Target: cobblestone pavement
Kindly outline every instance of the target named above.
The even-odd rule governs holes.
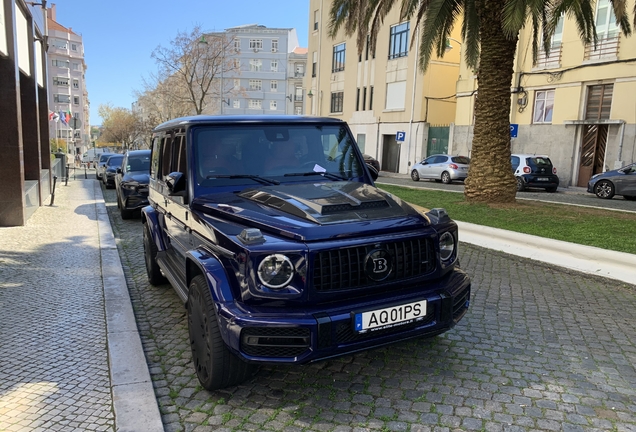
[[[462,430],[489,431],[636,431],[636,287],[609,280],[575,273],[480,248],[461,244],[461,262],[472,277],[474,298],[469,313],[455,329],[433,339],[412,341],[306,366],[264,367],[251,381],[222,391],[208,392],[201,388],[192,369],[184,307],[170,286],[153,287],[147,284],[141,239],[142,231],[139,219],[123,221],[117,211],[113,190],[104,193],[122,260],[166,431],[257,430],[316,431],[440,431]]]
[[[55,206],[41,206],[23,227],[0,228],[0,431],[114,430],[114,416],[108,365],[103,293],[100,267],[100,255],[94,189],[81,187],[80,181],[70,181],[67,186],[57,184]]]

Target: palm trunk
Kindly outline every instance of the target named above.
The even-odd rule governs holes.
[[[501,26],[501,16],[505,0],[478,0],[477,5],[481,28],[480,32],[481,40],[480,61],[478,75],[478,93],[475,105],[475,123],[469,174],[465,182],[465,197],[470,202],[501,203],[510,203],[515,201],[516,185],[510,162],[510,117],[511,97],[510,90],[513,72],[513,66],[518,36],[511,38],[505,35]]]

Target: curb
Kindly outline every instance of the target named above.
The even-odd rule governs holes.
[[[459,241],[501,251],[505,253],[527,258],[585,273],[609,278],[636,285],[636,256],[632,254],[614,251],[557,240],[463,222],[455,221],[459,228]]]
[[[116,431],[137,431],[142,429],[149,432],[160,432],[164,431],[160,413],[137,326],[123,270],[101,188],[97,181],[94,186],[98,226],[105,305],[109,367],[111,381]]]

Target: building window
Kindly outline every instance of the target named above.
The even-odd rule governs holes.
[[[408,53],[408,42],[410,23],[406,22],[406,23],[399,24],[391,27],[390,30],[389,55],[388,59],[392,59],[406,56]]]
[[[54,102],[59,103],[70,103],[70,97],[69,95],[59,94],[54,94]]]
[[[249,42],[249,48],[252,49],[257,50],[261,50],[263,47],[262,39],[250,39]]]
[[[249,79],[249,90],[254,91],[261,91],[262,89],[262,80]]]
[[[303,89],[301,86],[297,86],[295,87],[295,91],[294,100],[297,101],[302,101],[303,99]]]
[[[345,70],[345,52],[346,44],[344,43],[333,46],[332,70],[332,72],[337,72]]]
[[[549,124],[552,123],[552,119],[554,104],[554,90],[548,90],[544,91],[535,91],[535,101],[534,108],[533,123],[545,123]]]
[[[585,120],[591,120],[610,119],[613,94],[613,84],[607,84],[603,85],[596,85],[588,86],[588,92],[585,111]]]
[[[249,101],[248,108],[251,109],[262,109],[262,100],[258,99],[250,99]]]
[[[316,77],[317,69],[317,52],[313,52],[312,69],[312,77]]]
[[[77,71],[79,71],[79,64],[77,63],[72,63],[72,70]]]
[[[272,80],[270,83],[270,91],[273,92],[277,92],[278,88],[278,82],[276,80]]]
[[[362,109],[364,112],[366,106],[367,90],[367,88],[365,87],[363,88],[362,105]]]
[[[233,68],[236,70],[240,70],[241,65],[240,60],[241,59],[233,59]]]
[[[277,101],[273,100],[271,101],[270,102],[270,110],[276,110],[277,108]]]
[[[241,86],[240,82],[240,79],[234,79],[233,82],[234,85],[234,89],[238,90],[238,88],[239,90]]]
[[[614,37],[618,35],[619,30],[613,8],[611,4],[610,0],[598,0],[596,3],[596,32],[599,39],[605,39]]]
[[[300,106],[296,106],[295,109],[295,114],[298,115],[302,115],[302,107]]]
[[[360,105],[360,88],[357,88],[356,97],[356,111],[359,111]]]
[[[314,26],[313,30],[316,31],[318,30],[319,20],[319,10],[315,10],[314,13]]]
[[[255,72],[260,72],[262,69],[262,60],[260,59],[251,59],[250,62],[250,71]]]
[[[54,85],[65,86],[69,87],[69,82],[68,78],[62,77],[54,77],[53,79],[53,83]]]
[[[74,105],[79,105],[80,102],[79,97],[80,96],[75,96],[74,95],[73,100]]]
[[[52,65],[57,67],[69,69],[70,62],[68,61],[53,59],[52,61]]]
[[[73,88],[75,89],[79,89],[79,80],[77,79],[73,79]]]
[[[304,77],[304,71],[305,65],[303,64],[296,63],[295,66],[295,77]]]
[[[331,108],[330,112],[333,113],[341,113],[343,110],[343,104],[344,92],[340,91],[342,92],[332,92],[331,95]]]
[[[359,148],[362,153],[364,153],[365,148],[366,136],[365,134],[357,134],[357,138],[356,140]]]
[[[370,39],[370,35],[367,34],[366,41],[365,56],[365,60],[368,60],[369,54]]]
[[[235,99],[233,102],[233,108],[240,108],[240,101],[239,99]]]
[[[369,110],[372,110],[373,108],[373,101],[374,87],[372,86],[370,86],[369,97]]]
[[[271,61],[270,65],[271,67],[271,71],[273,72],[277,72],[278,70],[278,62],[276,61]]]
[[[237,52],[239,52],[241,47],[241,43],[239,38],[234,38],[234,42],[233,40],[234,46],[234,50]]]
[[[271,43],[271,52],[278,52],[278,39],[273,39]]]
[[[71,46],[71,50],[73,51],[77,51],[77,44],[72,43]]]

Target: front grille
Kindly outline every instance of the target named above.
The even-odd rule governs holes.
[[[241,337],[241,350],[246,354],[250,356],[263,357],[294,357],[298,356],[307,350],[310,345],[310,330],[306,328],[294,327],[249,327],[242,330]]]
[[[321,252],[316,255],[313,262],[313,285],[317,292],[328,292],[349,289],[362,288],[378,284],[366,275],[365,262],[368,254],[376,248],[376,243],[370,245],[346,248]],[[383,282],[394,282],[431,273],[436,267],[435,252],[432,240],[421,238],[381,244],[380,248],[389,252],[392,262],[393,270]]]
[[[433,323],[435,320],[435,308],[429,305],[429,308],[426,315],[423,320],[417,321],[404,325],[391,328],[373,331],[369,331],[365,333],[356,333],[351,322],[340,322],[336,327],[336,343],[348,343],[357,342],[372,338],[380,337],[389,334],[402,332],[410,330],[414,328],[424,326]]]

